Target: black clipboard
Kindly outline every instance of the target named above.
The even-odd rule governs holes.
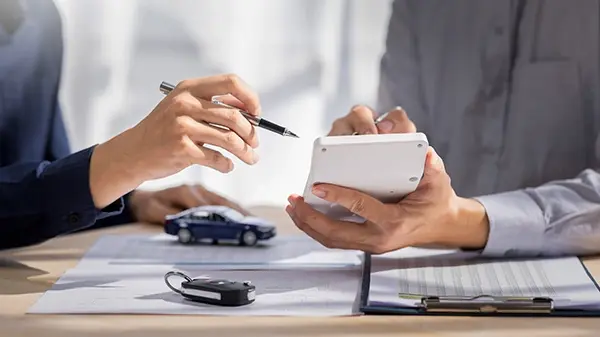
[[[372,262],[370,253],[364,253],[361,285],[360,304],[360,312],[367,315],[426,315],[449,316],[474,316],[543,317],[600,317],[600,310],[583,310],[555,308],[552,299],[547,297],[496,297],[483,295],[475,297],[441,297],[431,296],[421,298],[421,305],[415,308],[387,306],[369,302],[369,298]],[[599,292],[600,287],[581,260],[584,270]]]

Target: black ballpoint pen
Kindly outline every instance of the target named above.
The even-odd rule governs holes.
[[[217,100],[212,100],[212,103],[231,108],[238,109],[243,116],[252,124],[256,126],[273,132],[285,136],[299,138],[298,136],[286,128],[278,125],[260,117],[254,116],[244,111],[232,106],[228,105]],[[160,86],[160,90],[163,94],[167,95],[174,89],[173,85],[163,81]]]

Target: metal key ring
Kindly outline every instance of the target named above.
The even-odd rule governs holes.
[[[191,278],[184,274],[180,272],[175,271],[171,271],[167,273],[166,273],[164,277],[165,282],[168,287],[175,292],[180,294],[184,293],[180,290],[175,288],[170,284],[168,278],[174,276],[178,276],[185,279],[187,282],[191,282],[192,280]]]

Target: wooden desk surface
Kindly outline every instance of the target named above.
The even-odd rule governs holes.
[[[66,270],[74,267],[80,258],[99,236],[104,234],[154,232],[160,231],[160,227],[137,224],[73,235],[53,240],[38,246],[7,252],[0,254],[0,336],[117,336],[216,336],[220,337],[273,336],[328,336],[492,336],[600,336],[600,319],[592,318],[508,318],[374,316],[324,318],[266,317],[217,317],[154,315],[29,315],[24,313]],[[255,214],[274,220],[281,224],[279,232],[293,233],[297,231],[281,210],[269,208],[255,208]],[[600,277],[600,259],[589,259],[585,262],[592,274]]]

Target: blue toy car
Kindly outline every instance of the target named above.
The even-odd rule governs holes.
[[[203,206],[192,208],[176,214],[166,216],[165,231],[168,234],[177,236],[179,242],[186,244],[205,239],[210,239],[214,242],[234,240],[241,245],[250,246],[256,245],[259,240],[267,240],[273,238],[276,234],[276,228],[270,223],[262,219],[254,217],[246,217],[234,210],[225,206]]]

